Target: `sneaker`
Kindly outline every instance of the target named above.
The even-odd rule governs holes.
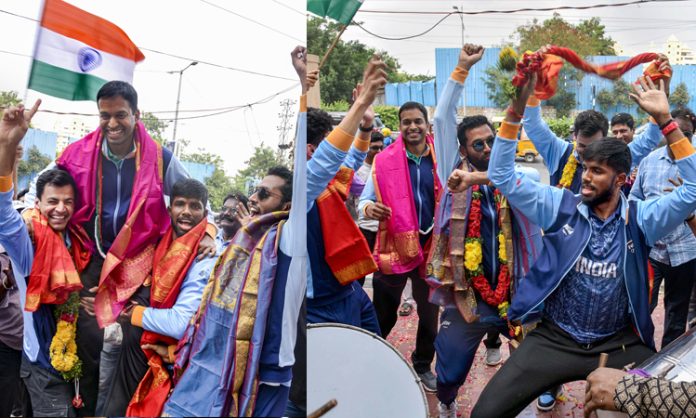
[[[428,371],[424,373],[419,373],[418,376],[420,379],[425,391],[428,392],[433,392],[433,393],[437,391],[437,384],[436,377],[432,371]]]
[[[456,399],[448,406],[442,403],[438,403],[438,408],[439,418],[457,418],[457,413],[458,405]]]
[[[501,353],[499,348],[487,348],[486,351],[486,357],[485,361],[486,365],[491,366],[495,366],[501,363],[502,362],[502,358]]]
[[[538,410],[545,412],[553,409],[555,405],[556,401],[555,391],[551,390],[545,392],[537,398],[536,406]]]

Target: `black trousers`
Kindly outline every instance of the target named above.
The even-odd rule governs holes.
[[[401,303],[401,296],[408,279],[411,278],[412,282],[413,297],[417,304],[417,311],[419,316],[416,340],[416,347],[411,357],[414,369],[418,373],[423,373],[431,370],[431,366],[435,353],[434,342],[437,335],[439,307],[428,301],[429,288],[425,280],[420,277],[417,269],[407,273],[396,275],[385,275],[378,271],[374,273],[373,282],[374,295],[373,301],[383,338],[387,337],[396,323],[398,309]]]
[[[376,240],[376,232],[366,230],[362,228],[360,228],[361,233],[362,233],[366,240],[368,244],[368,246],[371,252],[373,251],[375,242]],[[361,286],[364,286],[365,281],[365,277],[364,277],[360,279],[357,279]]]
[[[612,336],[591,345],[582,345],[577,343],[564,331],[553,323],[542,321],[536,329],[529,333],[521,344],[487,384],[472,411],[471,418],[489,417],[494,418],[515,417],[537,397],[550,387],[557,386],[567,382],[586,379],[587,375],[597,368],[600,352],[609,354],[607,367],[620,368],[633,362],[639,364],[653,354],[653,350],[642,343],[637,335],[628,327]]]
[[[21,384],[20,371],[22,355],[22,351],[14,349],[0,341],[0,417],[9,417],[15,410],[24,389]]]
[[[689,303],[696,275],[696,259],[690,261],[675,267],[650,259],[652,265],[654,270],[654,282],[651,303],[651,313],[657,305],[658,301],[660,283],[664,280],[665,285],[664,300],[665,315],[664,322],[664,332],[661,345],[662,349],[686,331],[687,318],[689,309]]]

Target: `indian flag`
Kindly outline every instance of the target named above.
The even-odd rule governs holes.
[[[361,6],[364,0],[307,0],[307,9],[313,13],[322,17],[330,17],[346,25],[350,23],[353,17]]]
[[[53,96],[69,100],[96,100],[97,91],[107,82],[113,80],[132,82],[135,64],[144,59],[144,55],[122,30],[111,22],[91,14],[60,0],[46,0],[33,59],[28,88]]]

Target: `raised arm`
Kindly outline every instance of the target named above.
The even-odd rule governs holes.
[[[549,228],[555,221],[564,190],[539,183],[516,171],[514,161],[515,157],[520,118],[517,109],[524,108],[524,104],[533,90],[536,79],[535,74],[528,83],[518,91],[516,98],[512,100],[512,104],[499,131],[491,153],[489,165],[488,176],[493,184],[507,197],[510,204],[519,210],[534,223],[545,229]]]
[[[368,64],[362,83],[363,87],[347,114],[339,124],[319,146],[307,165],[308,201],[313,201],[321,193],[338,171],[346,156],[354,139],[353,133],[357,131],[363,116],[376,97],[377,90],[386,84],[386,65],[375,55]]]
[[[627,145],[631,153],[632,161],[632,167],[638,167],[642,160],[651,152],[655,149],[662,138],[662,134],[658,126],[652,118],[651,118],[646,129],[640,134],[634,138],[632,142]]]
[[[678,126],[671,118],[669,111],[669,104],[664,89],[664,82],[660,82],[661,87],[657,88],[649,78],[641,78],[638,83],[633,85],[635,92],[629,96],[645,111],[651,115],[660,126],[666,126],[663,130],[667,143],[675,157],[675,160],[684,182],[681,186],[676,188],[673,192],[657,198],[638,202],[637,211],[638,222],[646,237],[647,244],[650,246],[679,225],[696,209],[696,153],[689,139],[685,138]]]
[[[437,175],[442,180],[446,179],[453,169],[458,154],[457,123],[456,115],[457,111],[457,103],[463,91],[465,81],[472,66],[481,59],[485,49],[478,45],[467,44],[462,47],[457,65],[448,80],[438,101],[433,121],[433,126],[435,139],[434,146],[438,162]]]
[[[542,157],[549,173],[554,174],[559,168],[559,163],[563,155],[572,144],[556,136],[550,129],[541,116],[541,109],[540,102],[536,97],[532,96],[528,101],[526,107],[517,105],[517,109],[514,109],[517,114],[524,112],[523,125],[526,133]]]

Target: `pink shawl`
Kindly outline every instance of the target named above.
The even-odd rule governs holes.
[[[380,270],[386,274],[396,274],[405,273],[422,266],[425,260],[424,253],[419,241],[419,226],[411,184],[405,146],[401,134],[394,143],[374,158],[373,179],[378,201],[384,204],[392,209],[392,216],[387,220],[380,222],[373,254]],[[426,138],[433,160],[433,168],[435,200],[437,203],[441,190],[441,184],[437,174],[437,165],[432,136],[427,134]]]
[[[143,282],[151,270],[155,246],[170,224],[169,217],[163,199],[163,190],[164,166],[161,146],[151,139],[142,123],[137,121],[135,133],[136,149],[136,171],[130,204],[126,220],[109,250],[104,261],[95,302],[95,312],[101,328],[115,321],[127,301]],[[68,146],[57,161],[57,165],[70,173],[76,181],[79,194],[79,207],[70,221],[86,228],[95,214],[96,206],[97,184],[100,160],[102,156],[102,131],[98,129],[75,143]]]

